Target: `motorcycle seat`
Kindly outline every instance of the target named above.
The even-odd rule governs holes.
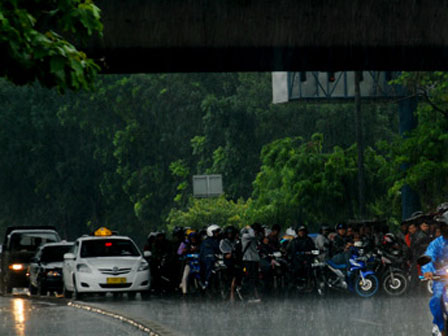
[[[331,260],[327,260],[327,264],[328,264],[332,267],[336,269],[346,269],[347,267],[347,265],[345,264],[337,264],[335,263]]]

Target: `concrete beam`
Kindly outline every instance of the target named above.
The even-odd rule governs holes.
[[[89,55],[104,60],[105,72],[114,73],[208,71],[230,71],[371,70],[448,70],[448,2],[443,0],[210,0],[98,0],[97,4],[102,10],[104,26],[104,38],[93,41],[88,50]]]

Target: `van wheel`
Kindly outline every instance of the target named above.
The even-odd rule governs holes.
[[[29,289],[30,295],[36,295],[37,293],[37,288],[35,287],[30,283],[29,285]]]
[[[63,294],[64,298],[71,299],[73,294],[74,293],[66,289],[65,284],[63,287]]]
[[[37,290],[40,297],[41,296],[46,296],[48,291],[47,290],[42,284],[43,283],[39,283],[38,286]]]

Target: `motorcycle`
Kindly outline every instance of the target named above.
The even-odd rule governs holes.
[[[293,276],[293,285],[299,293],[307,293],[312,292],[315,288],[320,295],[323,295],[322,282],[317,279],[323,278],[320,273],[321,271],[318,267],[314,267],[319,261],[320,250],[311,250],[311,251],[301,252],[297,253],[301,258],[302,273],[297,276]]]
[[[434,281],[438,281],[442,280],[447,281],[448,279],[448,265],[437,269],[433,276],[432,280],[425,279],[421,274],[420,281],[428,283]],[[441,298],[442,302],[441,306],[443,311],[445,330],[448,326],[448,288],[446,284],[445,284],[443,289]],[[422,266],[430,262],[431,262],[431,257],[424,255],[417,259],[418,265]],[[437,325],[433,325],[432,332],[432,336],[443,336]]]
[[[349,264],[336,264],[330,259],[325,262],[317,261],[312,264],[313,269],[316,269],[316,273],[318,286],[318,294],[322,296],[327,288],[333,289],[344,290],[355,292],[359,297],[368,298],[376,294],[379,288],[379,281],[374,271],[368,268],[367,264],[373,261],[373,255],[368,255],[360,256],[359,251],[355,248],[350,249],[351,254],[349,258]]]
[[[199,293],[203,291],[205,287],[202,281],[201,274],[199,256],[199,254],[195,253],[191,253],[184,256],[186,264],[189,268],[189,271],[187,281],[187,293],[194,294]]]
[[[286,260],[281,251],[276,251],[271,253],[261,256],[260,265],[259,264],[260,273],[259,277],[263,286],[263,290],[264,294],[273,294],[278,295],[282,294],[287,285],[286,276],[288,269],[288,264]]]
[[[210,279],[210,283],[207,287],[206,292],[211,297],[216,297],[217,293],[222,299],[226,299],[229,295],[230,289],[230,282],[226,278],[225,271],[227,268],[224,261],[224,256],[221,254],[216,254],[215,256],[216,260],[213,267],[212,272]]]
[[[385,250],[378,249],[375,254],[375,265],[373,268],[375,272],[381,280],[383,290],[390,296],[401,296],[407,291],[409,284],[409,276],[404,270],[403,272],[405,262],[403,257],[396,251],[389,252]]]

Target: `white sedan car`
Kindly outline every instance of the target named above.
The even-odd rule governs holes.
[[[130,237],[109,235],[110,236],[84,236],[77,239],[70,253],[64,254],[63,275],[63,279],[64,297],[71,298],[73,293],[78,300],[85,293],[127,292],[129,297],[134,297],[137,292],[144,294],[148,292],[150,284],[150,276],[149,265],[145,258],[133,241]]]

